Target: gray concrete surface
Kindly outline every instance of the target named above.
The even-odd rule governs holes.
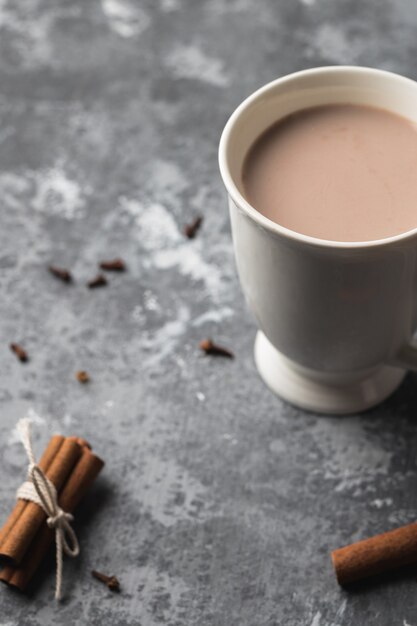
[[[4,626],[78,625],[209,626],[417,626],[417,573],[348,593],[338,588],[329,562],[330,549],[417,518],[417,376],[410,374],[394,397],[366,415],[338,419],[306,414],[270,395],[256,374],[252,356],[255,325],[244,304],[234,267],[225,195],[216,167],[219,132],[234,107],[255,88],[284,73],[315,65],[347,63],[379,66],[417,78],[417,8],[412,0],[281,0],[206,0],[90,1],[0,0],[0,346],[0,513],[3,520],[13,504],[13,494],[25,472],[25,459],[13,426],[25,414],[34,421],[36,449],[40,452],[51,431],[85,435],[107,462],[107,467],[76,518],[82,553],[78,560],[65,563],[66,601],[58,608],[53,601],[54,568],[45,569],[28,597],[0,588],[0,623]],[[91,292],[85,286],[100,259],[123,255],[130,271],[110,277],[109,287]],[[198,351],[198,340],[211,335],[236,350],[236,360],[210,360]],[[124,590],[116,597],[89,576],[92,567],[117,574]],[[190,243],[180,234],[184,222],[201,211],[206,218],[199,237]],[[77,281],[71,287],[59,283],[45,271],[50,261],[71,268]],[[11,340],[23,342],[31,361],[23,366],[7,349]],[[73,376],[82,367],[93,377],[90,386],[81,386]]]

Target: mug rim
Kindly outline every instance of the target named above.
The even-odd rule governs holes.
[[[391,80],[409,84],[417,88],[417,82],[394,72],[365,66],[334,65],[332,66],[319,66],[291,73],[269,82],[256,90],[240,103],[228,119],[221,135],[218,154],[220,172],[223,182],[230,197],[237,206],[242,209],[253,220],[268,231],[294,241],[319,247],[347,249],[358,248],[383,247],[410,238],[417,233],[417,227],[399,234],[380,239],[360,241],[340,241],[324,239],[301,233],[285,227],[271,220],[255,209],[245,198],[237,187],[230,172],[226,155],[229,140],[236,123],[244,111],[267,92],[272,90],[278,85],[282,85],[295,78],[307,75],[322,74],[337,72],[341,74],[352,72],[363,74],[367,73],[385,77]]]

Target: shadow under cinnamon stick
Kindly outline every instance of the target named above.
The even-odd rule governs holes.
[[[400,585],[407,581],[413,581],[417,584],[417,564],[412,564],[399,567],[393,570],[375,575],[343,586],[344,591],[348,594],[360,596],[384,587]]]

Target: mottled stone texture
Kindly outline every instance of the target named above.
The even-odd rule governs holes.
[[[53,604],[53,568],[42,573],[28,598],[0,588],[1,624],[9,626],[73,625],[210,626],[414,626],[417,622],[417,574],[346,593],[338,588],[330,565],[329,550],[351,541],[417,518],[417,375],[409,375],[400,390],[386,403],[365,415],[334,419],[300,412],[271,395],[256,374],[252,356],[255,325],[244,304],[235,272],[225,194],[218,174],[217,148],[220,131],[233,108],[255,88],[284,73],[310,66],[338,63],[377,65],[417,78],[417,9],[413,0],[260,0],[1,0],[0,5],[0,331],[2,356],[0,360],[0,515],[4,519],[13,503],[13,493],[24,474],[25,459],[13,426],[26,414],[34,421],[38,453],[52,430],[85,435],[107,461],[106,469],[76,519],[83,554],[65,565],[66,600],[59,608]],[[119,255],[127,260],[128,273],[109,276],[109,286],[91,292],[84,284],[97,273],[97,261]],[[235,361],[211,359],[198,352],[199,339],[210,335],[237,351]],[[118,574],[124,591],[116,597],[89,576],[91,567]],[[206,219],[197,239],[184,240],[181,226],[201,211]],[[72,269],[76,281],[68,287],[45,270],[50,262]],[[30,355],[30,363],[20,364],[7,347],[10,341],[21,341]],[[78,369],[87,369],[93,381],[80,386],[74,375]]]

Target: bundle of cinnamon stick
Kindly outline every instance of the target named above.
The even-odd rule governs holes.
[[[0,561],[5,564],[0,573],[0,581],[22,590],[26,588],[54,541],[54,531],[48,527],[44,510],[37,504],[23,500],[17,500],[15,507],[0,532]],[[51,439],[38,465],[55,487],[58,494],[58,504],[64,511],[71,513],[79,503],[103,467],[103,461],[92,452],[88,443],[81,438],[55,435]]]

